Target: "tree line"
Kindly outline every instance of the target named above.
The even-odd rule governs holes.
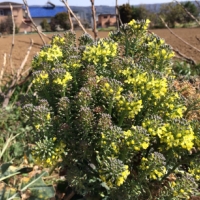
[[[132,19],[139,20],[146,19],[150,19],[152,28],[160,28],[164,27],[164,26],[158,17],[158,15],[162,17],[168,25],[169,27],[174,28],[176,24],[176,23],[183,24],[181,25],[195,21],[183,10],[185,9],[195,17],[198,18],[200,10],[198,6],[191,2],[187,1],[180,4],[176,3],[170,3],[161,5],[158,12],[156,9],[156,4],[155,6],[155,10],[148,8],[149,7],[144,5],[136,6],[132,6],[129,4],[124,4],[121,6],[119,6],[119,12],[121,20],[123,23],[127,23],[131,21]]]

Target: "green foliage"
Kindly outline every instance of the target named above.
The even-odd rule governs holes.
[[[168,25],[170,27],[174,28],[176,22],[181,23],[183,20],[183,14],[184,12],[180,6],[181,5],[179,5],[175,3],[170,3],[168,4],[164,4],[161,6],[160,13],[163,17],[164,16],[165,21]]]
[[[198,170],[196,165],[192,164],[192,161],[198,162],[200,146],[199,139],[200,139],[199,122],[184,119],[187,110],[186,103],[173,86],[175,77],[172,71],[174,53],[169,45],[165,44],[165,41],[154,34],[148,32],[149,20],[138,21],[132,20],[131,22],[120,27],[120,31],[110,33],[108,38],[93,41],[92,37],[86,34],[79,38],[79,44],[77,48],[75,33],[68,31],[63,36],[55,35],[52,39],[51,44],[42,48],[40,52],[33,60],[33,85],[34,95],[31,95],[23,109],[28,124],[32,126],[35,131],[31,133],[36,141],[33,150],[33,155],[36,161],[47,167],[56,164],[66,166],[66,178],[69,185],[78,193],[82,195],[87,199],[93,198],[100,199],[111,199],[115,200],[122,199],[130,200],[135,199],[143,200],[150,199],[188,199],[197,193],[199,177],[196,177]]]
[[[30,173],[33,169],[34,168],[24,167],[16,167],[14,166],[10,163],[5,163],[0,166],[0,195],[2,200],[20,199],[41,200],[46,200],[53,197],[55,192],[54,193],[54,188],[51,186],[46,185],[42,178],[48,175],[49,174],[45,171],[37,171]]]
[[[68,30],[70,28],[68,14],[66,12],[63,12],[56,14],[55,17],[54,16],[51,20],[51,23],[50,24],[53,31],[58,28],[56,27],[58,26],[63,29],[66,30]]]
[[[127,23],[131,21],[133,19],[138,20],[147,19],[149,17],[150,13],[144,6],[130,6],[130,4],[124,4],[121,6],[119,6],[119,10],[121,19],[123,23]]]
[[[163,4],[163,5],[160,10],[160,15],[162,15],[165,19],[165,20],[168,24],[170,27],[174,28],[176,23],[180,23],[182,24],[187,23],[193,21],[193,20],[185,11],[179,4],[173,3],[169,3],[167,4]],[[182,6],[188,11],[195,17],[197,17],[199,13],[198,10],[198,8],[193,3],[189,2],[184,2],[183,4],[182,2]]]
[[[51,27],[47,21],[48,20],[44,19],[43,20],[40,25],[41,25],[41,26],[43,30],[48,32],[51,31]]]
[[[141,5],[142,6],[138,6],[136,7],[132,6],[133,14],[132,15],[132,19],[138,20],[147,19],[149,17],[150,13],[145,7]]]
[[[122,19],[122,23],[126,23],[130,22],[133,18],[133,10],[130,5],[131,4],[124,4],[121,6],[119,6],[119,10],[121,21]]]
[[[176,71],[174,72],[178,74],[176,75],[181,75],[188,78],[188,77],[195,76],[200,76],[200,67],[199,69],[200,64],[195,65],[184,61],[180,62],[181,61],[177,61],[175,62],[174,63],[173,70]]]
[[[25,128],[23,122],[23,120],[21,117],[21,112],[19,108],[15,107],[10,107],[10,106],[5,108],[1,108],[0,113],[0,136],[1,134],[0,141],[0,148],[1,150],[0,155],[0,159],[1,163],[8,162],[12,161],[16,163],[19,163],[23,157],[27,152],[28,149],[27,142],[25,139],[26,137],[28,140],[28,134],[30,130],[30,127],[26,126]]]

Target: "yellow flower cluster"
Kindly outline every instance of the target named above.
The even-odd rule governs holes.
[[[159,170],[156,169],[150,172],[150,179],[154,179],[155,180],[160,178],[166,173],[166,169],[164,166]]]
[[[118,186],[118,187],[124,183],[130,173],[129,168],[128,170],[128,165],[124,165],[123,170],[124,171],[122,171],[118,174],[117,175],[115,178],[111,177],[112,178],[107,178],[107,175],[105,174],[103,175],[101,170],[99,170],[100,174],[99,176],[101,180],[107,184],[110,188]]]
[[[135,115],[136,115],[140,112],[143,107],[142,102],[142,100],[134,101],[130,101],[130,102],[126,100],[124,96],[120,96],[122,97],[118,100],[117,105],[119,114],[120,113],[126,114],[125,115],[125,116],[127,115],[129,119],[134,119]]]
[[[181,178],[179,178],[175,176],[175,180],[171,182],[169,182],[169,186],[171,187],[171,191],[174,198],[175,197],[177,199],[191,199],[192,194],[195,194],[197,190],[196,189],[197,186],[194,181],[188,173],[186,177],[185,175]]]
[[[116,56],[117,54],[117,47],[118,47],[117,43],[116,43],[112,41],[107,41],[102,39],[98,41],[97,44],[95,44],[91,46],[86,46],[86,48],[84,52],[83,51],[83,55],[82,59],[90,63],[97,65],[101,65],[104,67],[106,67],[108,63],[109,60],[110,62],[110,58],[112,58]]]
[[[132,20],[127,24],[134,30],[147,30],[148,27],[150,23],[150,20],[148,19],[144,21],[140,22],[133,19],[134,20]]]
[[[124,165],[124,171],[121,172],[116,179],[116,185],[118,186],[122,185],[127,178],[130,173],[130,171],[128,169],[128,165]]]
[[[171,149],[169,148],[177,147],[189,150],[191,150],[194,144],[193,139],[194,141],[194,133],[191,126],[188,124],[186,124],[184,125],[177,122],[166,123],[162,123],[162,122],[158,120],[153,120],[147,119],[143,121],[142,126],[147,129],[148,133],[152,136],[157,136],[160,138],[160,142],[167,145],[166,149]]]
[[[71,79],[72,81],[72,77],[70,73],[69,72],[65,72],[67,73],[62,77],[64,78],[59,78],[59,77],[53,80],[53,83],[57,84],[63,87],[66,87],[66,85]]]
[[[192,161],[191,163],[190,161],[190,166],[189,170],[188,170],[191,175],[198,181],[200,181],[200,169],[199,162],[197,161]]]
[[[106,132],[105,133],[101,133],[101,148],[105,148],[105,146],[107,146],[111,152],[112,154],[112,156],[117,155],[118,155],[120,148],[119,144],[118,142],[113,140],[112,137],[113,135],[114,137],[115,133],[109,132],[110,133]],[[116,139],[120,139],[116,137],[115,139],[118,140]]]
[[[121,97],[121,93],[123,90],[123,89],[120,85],[116,84],[112,84],[112,83],[107,82],[105,83],[101,86],[101,91],[105,94],[106,98],[111,98],[113,100],[119,100]]]
[[[47,153],[45,153],[41,150],[43,149],[39,149],[39,153],[37,149],[34,149],[32,152],[33,157],[36,164],[41,165],[45,167],[49,167],[55,165],[58,161],[62,159],[62,154],[64,153],[64,149],[66,145],[62,142],[58,142],[60,143],[55,143],[55,145],[52,149],[51,147],[51,152]],[[49,141],[53,143],[58,139],[54,137],[54,138],[49,139],[52,141]],[[40,152],[41,151],[43,152]]]
[[[150,179],[154,180],[158,180],[162,178],[166,173],[167,171],[165,166],[163,166],[162,162],[158,162],[155,156],[153,155],[155,154],[151,154],[148,158],[143,157],[141,160],[140,169],[142,169],[142,170],[141,174],[142,173],[146,174]]]
[[[56,37],[55,35],[52,39],[51,43],[54,45],[64,45],[65,43],[65,38],[58,35]]]
[[[42,71],[38,74],[35,74],[35,76],[32,82],[34,84],[44,84],[44,85],[49,83],[49,78],[48,73],[44,72],[46,71]]]
[[[55,45],[50,46],[47,50],[45,49],[46,50],[41,50],[39,54],[39,61],[41,58],[41,62],[43,60],[45,60],[45,62],[54,62],[60,58],[64,57],[63,56],[63,54],[59,46]]]
[[[165,96],[167,92],[168,86],[166,78],[156,78],[154,74],[151,74],[151,75],[146,72],[143,72],[138,69],[134,68],[132,69],[128,67],[127,69],[119,71],[126,77],[125,83],[133,85],[133,90],[140,91],[144,96],[146,93],[150,93],[156,98],[154,99],[159,99],[163,96]],[[149,96],[151,96],[150,94]]]
[[[131,130],[124,131],[123,134],[123,143],[124,141],[126,146],[127,144],[128,149],[133,149],[131,150],[139,151],[143,149],[147,149],[149,145],[149,140],[148,136],[144,135],[146,134],[140,133],[141,132],[137,131],[137,128],[133,126]]]
[[[146,42],[147,47],[148,46],[149,58],[153,59],[162,60],[164,61],[169,60],[173,57],[175,56],[175,54],[169,47],[164,44],[166,42],[162,39],[161,39],[154,34],[152,33],[153,34],[149,34],[147,38],[145,38]]]

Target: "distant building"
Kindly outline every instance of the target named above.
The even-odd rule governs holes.
[[[98,17],[98,26],[102,27],[103,28],[111,26],[115,26],[117,21],[116,16],[115,14],[99,14]]]
[[[53,4],[49,2],[44,6],[29,6],[29,8],[30,14],[34,22],[38,27],[40,29],[42,29],[40,23],[41,25],[41,23],[45,18],[49,24],[50,20],[51,22],[51,18],[52,18],[57,14],[61,12],[67,12],[67,11],[66,7],[62,6],[56,6]]]
[[[9,2],[5,1],[7,2],[4,2],[0,3],[0,23],[6,19],[7,17],[11,16],[10,4],[12,5],[13,9],[13,13],[15,21],[15,25],[19,28],[19,32],[30,32],[35,31],[35,30],[32,25],[31,21],[28,16],[28,14],[24,5],[19,3]],[[57,6],[52,3],[48,1],[46,5],[42,6],[29,6],[29,8],[30,14],[34,22],[40,30],[42,29],[40,23],[45,19],[46,19],[48,23],[49,23],[54,16],[59,13],[63,12],[67,12],[67,10],[65,6]],[[84,19],[86,19],[86,15],[84,11],[82,10],[78,10],[76,11],[75,9],[73,10],[77,17],[82,23],[85,27],[89,26],[87,21]],[[72,15],[72,19],[75,28],[79,26],[75,18]]]
[[[23,4],[11,2],[3,2],[1,3],[0,4],[0,23],[5,20],[8,16],[12,16],[11,15],[10,5],[12,5],[13,9],[13,13],[15,24],[19,29],[19,31],[23,32],[26,27],[26,26],[23,22],[24,13]]]

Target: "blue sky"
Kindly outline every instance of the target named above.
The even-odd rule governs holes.
[[[172,0],[129,0],[130,4],[133,5],[144,4],[161,3],[172,2]],[[68,0],[69,5],[74,6],[90,6],[90,0]],[[105,5],[114,6],[115,4],[115,0],[95,0],[95,5]],[[44,5],[49,0],[27,0],[28,4],[31,5]],[[56,5],[63,5],[61,1],[59,0],[52,0],[50,1]],[[128,2],[128,0],[118,0],[118,4],[120,5]],[[24,3],[23,2],[22,0],[9,0],[11,1],[20,3]],[[0,2],[3,2],[8,0],[0,0]]]

